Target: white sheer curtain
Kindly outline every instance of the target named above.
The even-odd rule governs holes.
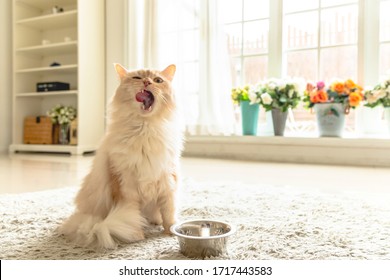
[[[217,23],[216,8],[216,0],[204,0],[202,4],[201,24],[200,73],[199,112],[196,134],[204,135],[216,135],[221,134],[228,135],[234,133],[234,115],[232,103],[230,96],[232,81],[231,82],[230,64],[225,35],[221,26]]]
[[[199,135],[229,135],[233,133],[235,122],[232,102],[230,98],[231,82],[230,64],[227,49],[226,39],[222,29],[216,21],[216,0],[194,0],[190,3],[185,0],[128,0],[128,53],[129,68],[153,68],[162,69],[166,67],[168,62],[177,64],[177,73],[175,77],[174,84],[180,106],[184,115],[185,124],[187,133]],[[199,5],[199,11],[193,11],[196,16],[196,28],[199,28],[199,38],[195,41],[198,46],[188,45],[193,43],[183,39],[183,36],[172,37],[162,33],[163,26],[169,20],[171,24],[170,30],[172,34],[172,22],[176,23],[176,31],[180,32],[181,28],[180,23],[182,14],[192,8],[195,2]],[[198,50],[197,57],[193,60],[199,60],[197,72],[193,77],[185,77],[190,74],[184,72],[183,56],[179,54],[186,48],[194,48]]]
[[[157,9],[157,0],[127,0],[128,11],[127,12],[127,30],[128,28],[127,37],[127,51],[128,69],[154,68],[158,67],[157,44],[158,46]]]

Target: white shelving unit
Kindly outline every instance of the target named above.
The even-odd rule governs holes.
[[[9,148],[10,152],[45,152],[79,154],[95,151],[98,143],[104,132],[105,76],[104,70],[105,52],[105,33],[104,0],[13,0],[13,132],[12,143]],[[56,104],[71,105],[77,108],[78,130],[77,145],[39,145],[23,144],[23,127],[25,117],[43,115]],[[70,84],[70,90],[65,91],[37,92],[35,85],[40,82],[65,82]],[[53,13],[53,6],[63,7],[63,12]],[[58,62],[60,66],[49,66],[54,62]]]

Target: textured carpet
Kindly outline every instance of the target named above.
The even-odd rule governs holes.
[[[358,193],[327,193],[295,189],[279,186],[246,185],[238,183],[202,183],[186,180],[182,188],[179,219],[206,218],[220,219],[237,225],[237,231],[228,244],[228,253],[216,259],[265,259],[390,259],[390,197],[385,195],[378,196],[372,195],[368,197]],[[164,236],[160,234],[160,228],[152,227],[146,230],[147,238],[143,241],[131,244],[121,244],[116,250],[104,251],[96,251],[76,246],[56,233],[56,229],[73,210],[73,201],[77,188],[72,187],[63,189],[15,195],[0,195],[0,259],[182,259],[186,259],[179,251],[178,243],[175,237]]]

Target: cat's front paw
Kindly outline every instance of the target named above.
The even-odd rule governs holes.
[[[163,233],[167,235],[172,235],[172,232],[170,230],[171,227],[174,223],[170,224],[164,224],[163,227],[164,228]]]
[[[156,217],[148,218],[149,223],[154,226],[159,226],[163,224],[163,222],[161,216],[154,216]]]
[[[169,230],[171,229],[166,229],[168,230],[164,229],[163,234],[165,235],[172,236],[173,235],[171,231]]]

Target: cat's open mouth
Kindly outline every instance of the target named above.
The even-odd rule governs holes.
[[[149,112],[152,110],[152,106],[154,102],[154,95],[149,91],[144,89],[142,90],[136,94],[136,101],[142,103],[141,108],[143,110]]]

